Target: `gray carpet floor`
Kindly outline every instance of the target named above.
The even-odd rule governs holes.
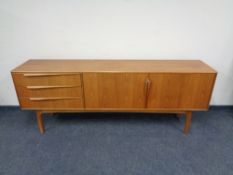
[[[233,110],[231,107],[227,108],[215,108],[211,109],[207,112],[194,112],[193,117],[190,134],[186,136],[182,133],[184,122],[184,117],[179,120],[173,115],[157,114],[111,113],[59,114],[52,117],[45,115],[44,120],[46,131],[44,135],[40,135],[37,127],[35,113],[30,111],[22,111],[18,108],[0,107],[0,175],[43,175],[47,174],[64,175],[154,175],[222,175],[233,175]]]

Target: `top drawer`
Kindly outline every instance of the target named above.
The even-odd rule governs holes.
[[[20,85],[27,86],[31,85],[35,86],[39,85],[38,86],[48,85],[46,86],[55,85],[72,85],[81,86],[81,77],[80,73],[13,73],[12,75],[15,85]]]

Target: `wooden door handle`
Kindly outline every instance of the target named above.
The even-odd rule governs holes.
[[[145,81],[145,109],[147,107],[149,94],[151,85],[151,81],[148,77]]]

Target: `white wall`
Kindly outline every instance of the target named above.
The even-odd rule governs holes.
[[[213,67],[219,72],[211,103],[218,105],[233,105],[233,0],[0,0],[0,105],[16,105],[18,104],[10,73],[11,69],[30,58],[68,58],[73,59],[78,58],[87,59],[100,58],[109,59],[113,58],[121,59],[125,58],[132,59],[201,59]]]

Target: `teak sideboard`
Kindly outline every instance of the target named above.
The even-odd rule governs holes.
[[[192,111],[204,111],[208,110],[210,100],[216,78],[217,72],[205,63],[199,60],[29,60],[11,71],[19,103],[21,108],[27,110],[36,110],[38,126],[41,133],[44,133],[44,127],[42,117],[42,113],[69,112],[154,112],[165,113],[186,114],[184,132],[186,135],[189,131],[192,115]]]

